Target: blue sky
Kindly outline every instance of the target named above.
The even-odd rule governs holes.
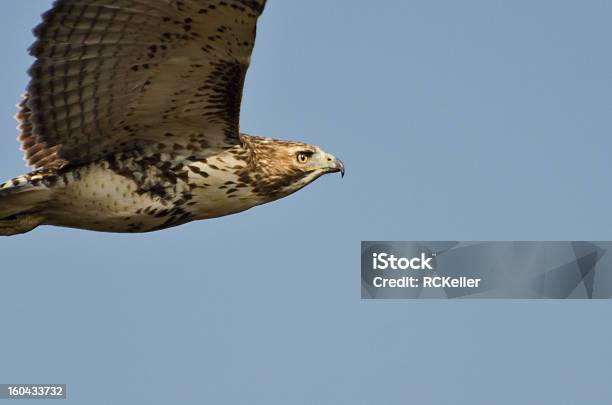
[[[201,222],[147,235],[118,235],[45,227],[26,235],[0,240],[3,261],[0,288],[0,383],[56,382],[69,384],[69,403],[376,404],[428,403],[513,404],[608,403],[612,390],[608,380],[612,370],[612,309],[608,301],[360,301],[360,240],[608,240],[612,239],[611,134],[612,3],[604,1],[374,1],[270,0],[260,24],[258,41],[246,85],[242,119],[243,132],[314,143],[346,161],[347,177],[327,176],[289,198],[233,216]],[[52,1],[4,3],[1,24],[3,64],[0,74],[0,171],[5,179],[26,171],[15,139],[14,106],[27,84],[29,32]]]

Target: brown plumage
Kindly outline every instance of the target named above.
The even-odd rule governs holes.
[[[0,185],[0,236],[22,233],[44,224],[113,232],[143,232],[161,229],[191,221],[231,214],[289,195],[326,173],[345,170],[342,162],[313,145],[248,136],[239,132],[239,117],[243,86],[255,40],[257,20],[265,7],[265,0],[57,0],[34,31],[37,39],[29,51],[36,59],[30,70],[31,80],[18,112],[20,139],[27,163],[38,170]]]

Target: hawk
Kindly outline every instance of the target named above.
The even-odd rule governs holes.
[[[36,39],[29,52],[36,58],[29,71],[31,78],[17,115],[22,149],[33,172],[13,179],[0,186],[0,236],[27,232],[42,224],[109,232],[150,232],[198,220],[233,214],[292,194],[327,173],[344,172],[344,163],[316,146],[243,134],[239,130],[239,116],[243,87],[255,40],[257,22],[267,0],[56,0],[34,32]]]

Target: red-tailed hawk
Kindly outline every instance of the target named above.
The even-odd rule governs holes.
[[[18,114],[21,141],[27,162],[37,170],[0,185],[0,236],[23,233],[43,224],[112,232],[147,232],[178,225],[194,220],[212,218],[239,212],[289,195],[329,172],[345,172],[342,162],[316,146],[246,135],[239,132],[239,115],[243,86],[255,39],[257,20],[264,8],[264,0],[57,0],[34,31],[37,39],[29,51],[37,59],[30,70],[31,80]]]

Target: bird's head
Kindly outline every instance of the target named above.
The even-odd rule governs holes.
[[[243,141],[251,154],[251,167],[253,171],[251,175],[251,183],[255,192],[260,193],[273,199],[281,198],[299,190],[325,174],[339,172],[344,177],[345,170],[343,162],[320,148],[316,146],[299,142],[277,140],[269,138],[264,138],[249,136],[243,136]]]

